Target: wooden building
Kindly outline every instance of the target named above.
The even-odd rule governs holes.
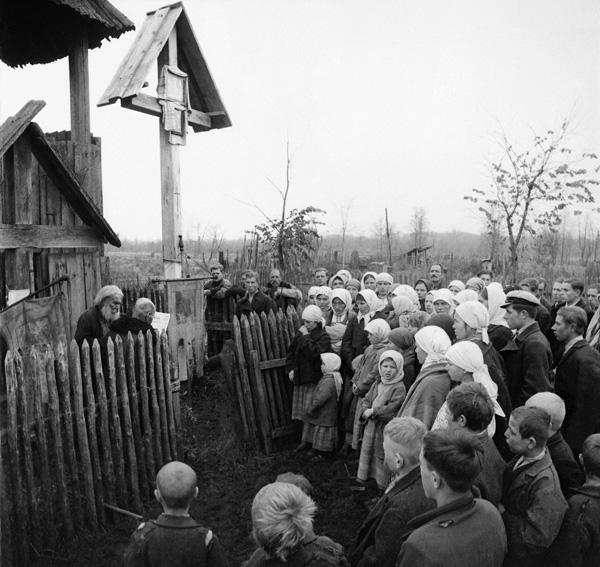
[[[72,325],[93,301],[94,296],[102,285],[102,260],[104,243],[120,246],[119,238],[104,218],[100,209],[78,180],[69,162],[78,159],[76,154],[69,155],[68,133],[46,135],[32,120],[45,105],[43,101],[30,101],[13,117],[0,126],[0,282],[3,292],[0,297],[0,309],[5,306],[7,290],[37,290],[65,276],[70,278],[64,289],[68,296]],[[93,139],[88,183],[92,195],[101,202],[100,150],[98,139]]]

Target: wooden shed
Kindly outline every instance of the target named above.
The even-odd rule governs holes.
[[[7,290],[37,290],[65,276],[69,276],[69,284],[66,288],[72,325],[84,310],[93,303],[93,298],[102,284],[103,251],[104,243],[120,246],[120,240],[103,216],[99,205],[101,201],[100,144],[97,138],[92,139],[89,170],[87,178],[90,194],[85,190],[71,167],[78,157],[67,143],[68,133],[45,135],[33,119],[46,104],[42,101],[30,101],[16,114],[0,126],[0,284],[3,291],[0,295],[0,309],[6,305]]]

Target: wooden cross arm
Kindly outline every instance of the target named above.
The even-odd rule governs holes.
[[[122,107],[134,110],[150,115],[158,117],[162,117],[162,108],[157,98],[141,93],[131,97],[121,99],[121,103]],[[206,113],[197,110],[191,109],[188,114],[188,124],[192,127],[195,132],[210,130],[216,126],[212,124],[214,119],[218,120],[220,115],[224,115],[224,112]]]

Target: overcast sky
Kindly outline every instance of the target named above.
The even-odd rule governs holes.
[[[314,206],[325,209],[326,231],[335,233],[341,226],[340,210],[351,203],[349,222],[353,233],[368,234],[387,206],[391,222],[406,233],[413,207],[425,207],[432,229],[480,231],[481,221],[463,198],[473,187],[486,188],[486,166],[498,153],[489,136],[500,124],[514,140],[528,142],[532,129],[540,133],[557,126],[567,115],[574,115],[578,126],[571,143],[574,149],[600,151],[600,2],[596,0],[415,1],[389,0],[188,0],[184,3],[202,50],[234,126],[230,128],[188,135],[188,145],[180,150],[184,231],[194,237],[215,225],[231,239],[264,220],[252,203],[275,217],[280,210],[280,198],[268,179],[284,187],[287,139],[293,154],[290,207]],[[158,119],[113,105],[97,109],[96,104],[138,32],[130,32],[90,52],[92,132],[102,138],[105,218],[122,238],[161,238]],[[68,68],[66,59],[52,64],[13,70],[0,63],[0,122],[16,112],[30,99],[43,99],[48,103],[36,119],[44,131],[69,130]],[[112,0],[140,29],[147,12],[163,5],[149,0]]]

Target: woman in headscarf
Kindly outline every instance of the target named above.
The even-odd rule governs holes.
[[[347,565],[343,547],[325,536],[316,536],[313,530],[313,520],[317,508],[313,500],[296,485],[286,482],[276,482],[265,486],[255,496],[252,506],[252,514],[253,536],[258,548],[248,561],[244,563],[244,567],[273,567],[298,566],[307,567],[340,566]]]
[[[417,311],[408,316],[407,328],[414,334],[425,326],[427,322],[430,318],[430,315],[424,311]]]
[[[391,343],[386,339],[391,329],[386,321],[382,319],[374,319],[365,326],[370,344],[356,363],[354,375],[352,379],[352,389],[355,399],[355,408],[352,444],[352,449],[358,449],[361,429],[360,423],[361,405],[362,398],[366,395],[377,378],[378,374],[378,365],[379,357],[382,352],[391,348]]]
[[[431,286],[430,282],[425,279],[420,279],[415,282],[414,289],[417,294],[419,301],[421,310],[425,312],[425,297],[430,290]]]
[[[307,306],[310,305],[315,305],[316,303],[316,292],[319,286],[312,286],[308,289],[307,296]]]
[[[425,323],[424,327],[432,326],[436,326],[444,330],[450,339],[452,344],[456,341],[456,335],[454,329],[454,319],[450,315],[442,314],[434,315],[428,319]]]
[[[331,277],[329,281],[329,287],[332,289],[340,288],[344,288],[345,285],[348,279],[345,275],[341,274],[338,271],[338,273]]]
[[[494,403],[494,411],[496,416],[501,419],[501,423],[506,423],[506,414],[498,402],[498,386],[492,381],[480,349],[472,342],[465,341],[453,345],[446,354],[448,372],[453,382],[476,382],[481,384],[485,387],[486,391]],[[445,401],[431,429],[446,429],[448,425],[448,416],[447,405]],[[494,418],[487,428],[488,435],[491,439],[497,431],[497,422]],[[504,436],[505,428],[500,431]]]
[[[356,313],[358,311],[355,307],[354,303],[357,295],[360,290],[360,282],[356,279],[350,278],[346,283],[345,288],[350,294],[352,299],[353,305],[353,309]]]
[[[408,298],[419,310],[421,303],[420,305],[419,297],[416,291],[410,286],[405,284],[402,284],[396,287],[391,294],[398,297],[402,296]]]
[[[361,279],[361,290],[368,289],[376,291],[376,283],[377,273],[373,272],[365,272]]]
[[[449,289],[443,288],[434,292],[433,299],[433,303],[435,314],[446,314],[451,316],[454,310],[455,304],[453,300],[454,299],[454,295]]]
[[[424,302],[425,312],[430,315],[435,315],[434,302],[433,300],[434,296],[434,292],[430,291],[426,294]]]
[[[510,399],[505,377],[505,367],[502,359],[493,346],[488,335],[489,315],[485,306],[477,301],[468,301],[458,306],[454,314],[454,328],[458,342],[467,341],[474,343],[480,350],[491,378],[497,387],[498,401],[507,418],[512,411],[512,405]],[[499,424],[498,431],[494,438],[495,442],[502,454],[507,450],[504,436],[505,422]]]
[[[312,457],[320,457],[324,453],[330,453],[337,449],[338,437],[337,419],[338,415],[338,400],[342,387],[342,378],[339,372],[341,361],[338,355],[331,353],[322,353],[321,358],[322,363],[321,368],[322,376],[316,385],[304,417],[306,426],[303,430],[302,442],[313,445],[307,456]]]
[[[391,275],[385,272],[377,274],[376,281],[376,290],[377,296],[381,303],[381,311],[386,312],[392,311],[388,301],[389,289],[393,283],[393,279]]]
[[[341,350],[342,339],[346,331],[349,320],[355,315],[351,310],[352,300],[349,292],[344,289],[338,288],[333,290],[331,297],[331,303],[332,309],[330,314],[326,319],[326,325],[325,329],[331,337],[333,352],[339,355]]]
[[[478,295],[484,290],[486,286],[484,281],[478,277],[473,277],[468,280],[465,285],[465,290],[471,290],[475,291]]]
[[[414,417],[420,420],[430,429],[451,387],[451,380],[446,368],[446,362],[445,355],[451,345],[448,335],[440,328],[436,326],[426,326],[415,335],[417,359],[422,363],[422,369],[408,392],[405,400],[399,412],[397,417]]]
[[[324,322],[320,308],[311,305],[305,308],[302,313],[302,325],[291,342],[287,352],[286,361],[286,371],[293,384],[292,420],[304,420],[306,410],[309,406],[315,386],[321,377],[321,353],[331,352],[331,340],[324,328]],[[302,442],[296,450],[303,450],[308,448],[308,443]],[[306,428],[305,422],[302,429]]]
[[[409,315],[419,310],[418,307],[408,298],[404,296],[394,296],[392,299],[392,305],[393,311],[388,314],[387,320],[393,330],[394,329],[400,327],[407,327],[408,319]]]
[[[392,350],[386,350],[380,355],[378,365],[379,376],[363,399],[360,418],[364,428],[357,478],[358,482],[365,482],[370,478],[375,479],[380,490],[384,491],[389,483],[390,472],[384,465],[383,435],[384,427],[397,413],[406,395],[406,388],[403,382],[404,372],[404,362],[401,354]]]
[[[489,320],[488,335],[496,351],[501,351],[512,338],[513,334],[508,325],[505,318],[506,311],[500,306],[506,303],[506,296],[500,283],[496,282],[492,282],[482,290],[479,297],[479,301],[488,308]]]
[[[465,290],[465,285],[462,281],[458,280],[452,280],[448,286],[448,289],[455,295],[461,291]]]
[[[337,274],[342,276],[345,277],[346,281],[346,282],[350,280],[352,277],[352,276],[351,272],[345,269],[342,269],[338,270]]]
[[[352,389],[352,378],[359,360],[370,343],[365,328],[368,323],[375,319],[383,317],[377,310],[379,303],[375,292],[368,288],[359,292],[356,297],[356,305],[358,309],[357,316],[349,319],[341,344],[342,372],[344,380],[344,396],[341,411],[340,420],[346,433],[345,442],[340,452],[341,456],[346,456],[350,448],[352,440],[356,402]]]
[[[402,354],[404,362],[404,377],[403,382],[407,391],[413,383],[417,374],[415,363],[416,362],[414,333],[406,328],[398,328],[392,330],[388,336],[388,341]]]
[[[315,298],[316,306],[321,309],[322,316],[326,321],[331,314],[331,299],[332,289],[327,286],[321,286],[316,289]]]
[[[478,295],[474,290],[467,289],[460,292],[455,295],[453,300],[456,306],[467,301],[478,301]]]

